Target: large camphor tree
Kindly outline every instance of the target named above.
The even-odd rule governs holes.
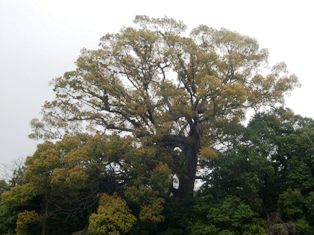
[[[199,156],[215,156],[215,147],[222,134],[223,127],[239,123],[245,116],[246,111],[250,108],[255,110],[284,103],[284,94],[293,89],[298,83],[296,76],[288,73],[284,62],[271,67],[267,62],[268,54],[267,50],[261,49],[255,39],[224,29],[216,30],[202,24],[187,34],[184,23],[170,18],[150,18],[146,16],[136,16],[133,27],[123,28],[119,33],[104,35],[97,50],[83,50],[76,63],[77,68],[54,80],[55,100],[44,103],[42,120],[35,119],[32,121],[33,129],[32,138],[57,138],[69,133],[79,132],[116,133],[133,136],[136,146],[150,144],[159,146],[175,153],[177,166],[172,173],[178,177],[178,184],[172,193],[181,200],[192,197],[197,173]]]

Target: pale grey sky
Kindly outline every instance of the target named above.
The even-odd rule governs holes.
[[[27,137],[30,131],[29,121],[35,117],[39,117],[40,109],[44,102],[52,97],[51,87],[47,86],[51,79],[61,75],[66,71],[74,68],[74,62],[78,56],[81,48],[96,48],[99,38],[107,32],[117,32],[121,27],[131,25],[134,15],[143,14],[155,17],[161,17],[166,16],[182,20],[191,28],[201,24],[205,24],[217,28],[223,27],[256,38],[261,46],[270,49],[270,63],[282,61],[287,63],[289,71],[298,75],[302,84],[301,88],[295,90],[287,100],[287,105],[299,114],[314,118],[314,110],[312,104],[314,102],[313,77],[314,60],[312,58],[314,54],[314,10],[312,1],[308,0],[291,1],[287,0],[265,0],[261,1],[243,0],[195,0],[191,1],[175,0],[160,0],[156,1],[142,0],[123,1],[119,0],[106,1],[102,0],[0,0],[0,164],[8,163],[14,160],[31,154],[34,150],[37,143]]]

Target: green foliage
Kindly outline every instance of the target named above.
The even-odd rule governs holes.
[[[256,223],[248,224],[244,225],[244,229],[243,235],[254,235],[252,234],[260,235],[264,235],[268,234],[265,228],[265,224],[263,220],[257,220]]]
[[[196,223],[192,225],[190,229],[191,229],[191,235],[214,235],[219,233],[219,229],[218,228],[211,224],[208,224]]]
[[[0,195],[4,192],[8,190],[9,188],[9,186],[5,180],[0,180]]]
[[[314,192],[312,192],[308,194],[305,198],[305,207],[306,213],[305,213],[307,220],[310,224],[312,226],[314,226]]]
[[[12,208],[8,206],[4,203],[0,201],[0,234],[7,235],[11,235],[15,234],[15,223],[17,216],[17,211]]]
[[[307,200],[311,201],[311,197],[313,188],[313,136],[313,120],[296,116],[289,110],[280,109],[267,113],[261,113],[254,116],[247,128],[243,128],[229,129],[228,135],[225,140],[232,144],[221,154],[219,158],[213,161],[208,161],[208,166],[212,169],[205,178],[205,182],[201,189],[203,195],[212,195],[211,204],[218,200],[222,200],[230,195],[234,195],[240,198],[252,208],[256,213],[265,218],[271,218],[270,214],[275,211],[280,211],[278,219],[274,220],[269,219],[268,224],[269,229],[275,233],[286,233],[295,231],[299,232],[310,231],[312,224],[311,210],[312,206]],[[258,223],[256,230],[253,234],[264,233],[263,223]],[[297,227],[297,221],[301,223]]]
[[[223,231],[227,228],[232,232],[237,234],[241,234],[249,232],[255,229],[257,231],[263,231],[263,224],[258,223],[258,222],[255,218],[255,214],[249,206],[241,201],[239,198],[230,196],[225,198],[223,202],[210,209],[208,213],[207,218],[208,222],[216,227],[222,234],[227,233]]]
[[[263,156],[252,148],[245,146],[237,146],[223,153],[218,159],[211,163],[213,170],[206,176],[204,184],[201,189],[203,193],[210,193],[218,200],[219,200],[229,195],[234,195],[239,197],[251,206],[256,211],[262,212],[264,209],[263,201],[271,200],[271,192],[273,185],[275,170],[271,163]]]
[[[309,224],[305,219],[298,219],[295,223],[296,231],[300,233],[307,234],[313,234],[313,232],[312,228]]]
[[[167,228],[169,229],[165,229],[167,230],[159,234],[160,235],[180,235],[184,234],[184,230],[175,228]]]
[[[284,218],[284,219],[289,220],[296,220],[302,218],[303,214],[303,209],[304,205],[303,198],[299,190],[294,190],[288,189],[288,190],[281,194],[280,194],[278,202],[279,204],[279,208],[281,211]]]
[[[189,224],[189,232],[186,234],[266,234],[265,222],[251,207],[236,196],[228,196],[217,201],[212,197],[208,197],[208,193],[207,196],[197,197],[195,198],[191,212]]]

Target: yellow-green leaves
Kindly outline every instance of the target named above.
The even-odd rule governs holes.
[[[275,105],[279,103],[284,103],[284,94],[290,91],[295,87],[300,85],[296,76],[296,75],[288,73],[285,63],[284,62],[274,65],[270,73],[266,75],[257,74],[251,79],[248,91],[249,93],[248,99],[249,105],[254,108],[258,108],[267,104]]]
[[[164,18],[152,18],[145,15],[139,15],[135,17],[134,22],[134,23],[139,24],[142,28],[146,29],[147,28],[151,30],[163,33],[176,34],[180,34],[180,33],[185,31],[187,27],[183,22],[175,20],[176,19],[166,17]]]
[[[218,30],[202,25],[192,30],[191,36],[184,36],[180,34],[187,28],[182,22],[169,18],[151,18],[147,16],[137,16],[135,22],[139,26],[124,28],[117,34],[108,34],[101,39],[101,48],[94,50],[83,49],[80,57],[77,61],[77,67],[75,71],[66,72],[63,76],[53,81],[56,99],[46,103],[43,111],[44,116],[42,121],[34,120],[32,124],[34,131],[31,136],[35,138],[51,138],[62,137],[65,133],[82,132],[94,133],[99,131],[123,133],[139,137],[159,135],[163,136],[171,133],[188,135],[187,129],[191,128],[191,123],[202,122],[204,127],[211,126],[202,132],[210,132],[220,127],[213,125],[215,119],[227,122],[239,122],[243,117],[246,110],[251,107],[257,109],[263,106],[274,106],[283,102],[284,94],[292,90],[297,83],[297,78],[287,73],[284,64],[280,64],[269,70],[267,64],[268,51],[260,48],[255,39],[223,28]]]
[[[41,219],[39,215],[34,211],[32,210],[33,211],[28,211],[20,212],[18,215],[16,225],[17,225],[16,229],[17,233],[17,235],[31,235],[30,228],[29,228],[30,226],[39,224]]]
[[[1,196],[2,201],[5,203],[7,203],[14,206],[22,206],[24,205],[30,200],[41,192],[38,187],[31,183],[27,183],[22,185],[17,185],[14,187],[10,189],[12,190],[3,193]]]
[[[170,178],[171,173],[171,169],[168,166],[168,165],[161,162],[153,169],[153,170],[151,173],[151,181],[152,187],[153,187],[160,192],[167,192],[171,183]]]
[[[165,218],[162,214],[164,207],[163,208],[164,200],[161,198],[156,198],[156,199],[146,203],[146,204],[141,205],[140,210],[139,219],[144,222],[148,222],[159,223],[163,222]]]
[[[87,174],[84,169],[83,169],[79,167],[74,167],[69,169],[63,168],[59,168],[55,169],[52,176],[52,180],[51,182],[53,186],[58,187],[64,187],[69,189],[72,190],[78,189],[86,187],[86,183],[88,175]]]
[[[206,147],[205,146],[201,148],[199,154],[201,158],[206,160],[207,159],[216,159],[218,156],[217,152],[213,149],[208,147]]]
[[[100,198],[99,205],[97,212],[92,214],[89,218],[89,225],[88,230],[91,234],[100,235],[116,235],[125,234],[133,227],[136,222],[135,216],[131,213],[126,204],[126,202],[115,194],[111,196],[107,194],[102,194]]]
[[[27,158],[25,165],[26,165],[25,175],[25,179],[34,183],[39,185],[43,184],[48,183],[53,171],[59,164],[59,154],[54,144],[49,142],[46,142],[46,143],[39,145],[37,150],[33,156]]]
[[[205,98],[206,100],[206,97],[219,94],[221,89],[222,83],[221,79],[218,78],[218,77],[210,75],[203,73],[205,74],[199,74],[197,79],[199,92],[198,91],[198,96],[201,98]]]
[[[136,215],[140,221],[144,222],[159,223],[164,221],[163,209],[164,211],[164,201],[163,197],[169,194],[169,187],[171,183],[170,177],[171,175],[171,171],[167,165],[163,163],[159,162],[149,173],[147,167],[145,173],[138,172],[140,175],[131,183],[134,184],[125,188],[124,194],[126,198],[131,204],[137,208],[139,212]],[[151,161],[154,159],[150,159]]]

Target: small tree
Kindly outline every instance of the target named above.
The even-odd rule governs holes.
[[[118,235],[127,233],[133,227],[136,222],[136,218],[130,211],[127,206],[125,201],[116,195],[110,196],[106,194],[103,194],[100,199],[100,204],[97,210],[97,213],[92,214],[89,219],[89,225],[88,230],[91,234],[102,235]]]
[[[146,16],[137,16],[135,19],[136,27],[123,28],[119,33],[105,35],[100,42],[100,48],[95,50],[84,50],[76,63],[77,68],[54,80],[55,100],[45,103],[43,110],[43,120],[32,120],[33,130],[32,137],[49,138],[61,137],[64,133],[76,131],[83,132],[93,130],[101,132],[128,134],[140,142],[155,144],[177,151],[178,165],[174,171],[179,179],[178,189],[173,189],[174,195],[182,199],[190,198],[193,194],[199,151],[212,152],[224,125],[238,123],[243,119],[247,108],[257,109],[282,103],[284,94],[292,89],[297,83],[296,76],[288,74],[283,62],[268,69],[267,64],[268,51],[264,49],[260,49],[256,40],[225,29],[218,30],[202,25],[192,30],[189,35],[185,33],[187,27],[182,22],[169,18],[150,18]]]

